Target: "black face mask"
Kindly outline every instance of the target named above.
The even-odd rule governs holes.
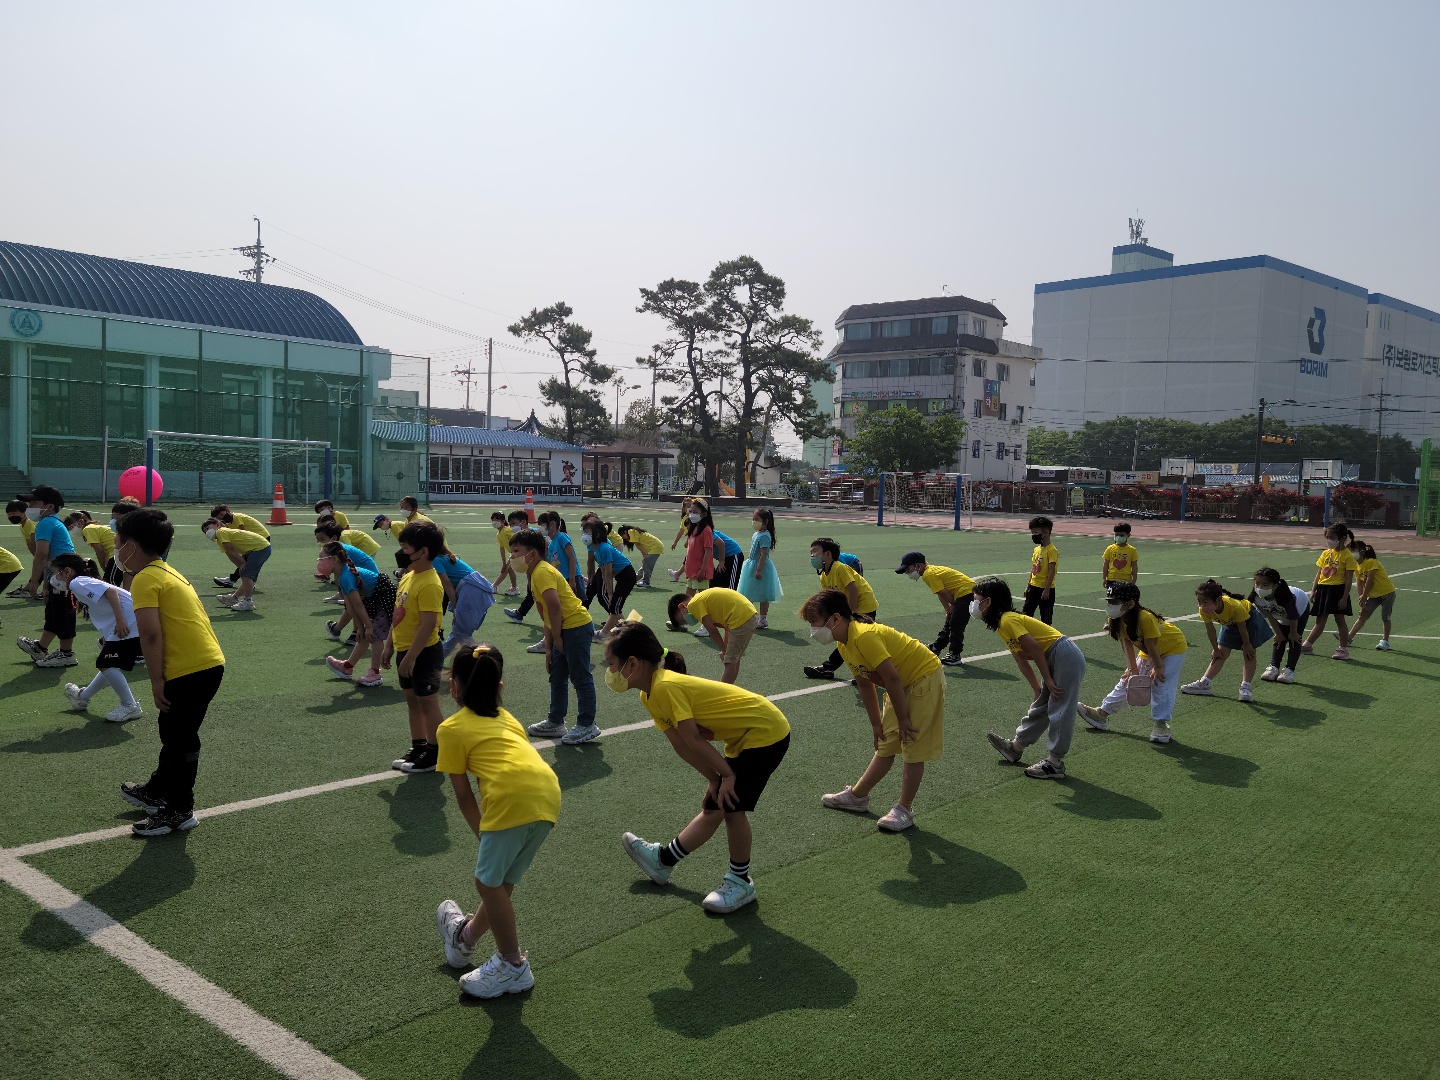
[[[1036,545],[1041,545],[1043,542],[1043,535],[1038,533],[1031,533],[1031,542]]]
[[[9,517],[10,524],[19,525],[22,519],[18,517]]]

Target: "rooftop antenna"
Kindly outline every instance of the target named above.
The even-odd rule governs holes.
[[[275,258],[265,252],[261,240],[261,220],[256,216],[256,240],[253,246],[238,247],[234,249],[245,257],[254,260],[253,268],[240,271],[241,276],[252,280],[258,284],[263,283],[263,270],[266,265],[275,262]]]
[[[1143,218],[1137,217],[1128,218],[1130,244],[1148,245],[1148,238],[1143,235],[1146,222]]]
[[[948,285],[942,285],[942,296],[948,296]]]

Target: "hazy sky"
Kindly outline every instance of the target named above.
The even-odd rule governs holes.
[[[499,338],[515,315],[563,298],[595,333],[602,358],[628,367],[660,334],[654,319],[634,313],[639,288],[672,276],[702,279],[718,260],[749,253],[789,283],[791,309],[817,321],[832,344],[834,319],[846,305],[956,292],[996,302],[1011,321],[1006,336],[1028,343],[1035,282],[1108,272],[1110,246],[1125,242],[1126,216],[1142,213],[1151,241],[1185,262],[1266,253],[1440,310],[1440,62],[1440,3],[1008,3],[868,2],[322,4],[291,0],[282,4],[7,4],[1,78],[7,110],[1,238],[225,274],[242,269],[239,256],[211,253],[250,241],[254,215],[275,226],[265,240],[279,258],[347,289],[450,327]],[[342,309],[368,343],[435,356],[436,373],[452,368],[469,342],[316,287]],[[496,348],[496,414],[526,416],[547,363],[542,358]],[[436,404],[459,403],[458,380],[436,376]],[[314,287],[278,269],[267,282]]]

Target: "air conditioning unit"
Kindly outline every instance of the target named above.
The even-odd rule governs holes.
[[[342,464],[332,467],[332,497],[353,496],[356,492],[352,464]],[[310,464],[307,470],[306,478],[309,491],[317,494],[324,491],[324,470],[322,464]]]

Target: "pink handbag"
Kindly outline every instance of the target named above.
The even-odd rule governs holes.
[[[1129,678],[1126,683],[1126,695],[1127,703],[1131,706],[1146,706],[1151,703],[1153,690],[1153,681],[1151,675],[1137,674]]]

